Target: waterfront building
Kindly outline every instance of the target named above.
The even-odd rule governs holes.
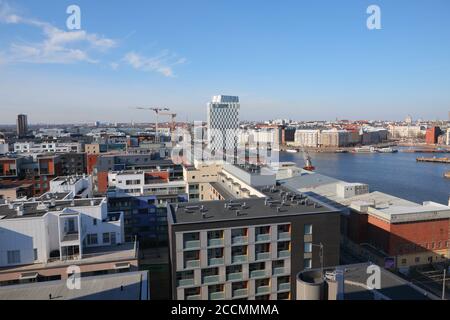
[[[304,147],[311,147],[315,148],[319,146],[319,139],[321,134],[320,130],[296,130],[295,135],[295,143],[293,143],[297,146]]]
[[[442,132],[440,128],[440,127],[433,126],[433,127],[427,129],[426,134],[426,143],[429,144],[436,144],[438,141],[438,139]]]
[[[296,298],[295,277],[300,271],[321,266],[321,252],[323,256],[323,266],[339,264],[340,212],[304,196],[290,193],[279,187],[271,186],[260,189],[267,197],[234,200],[230,201],[210,201],[177,205],[168,205],[168,213],[170,252],[170,262],[173,300],[214,300],[221,299],[280,300]],[[320,251],[320,245],[325,249]]]

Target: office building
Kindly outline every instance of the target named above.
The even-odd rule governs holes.
[[[238,135],[239,123],[239,116],[240,108],[239,97],[235,96],[225,96],[221,95],[213,97],[212,102],[209,103],[207,109],[207,124],[208,146],[212,156],[221,155],[224,160],[227,153],[232,157],[237,156]]]
[[[27,115],[21,114],[17,116],[17,121],[16,128],[17,136],[20,138],[26,137],[28,132],[28,124]]]
[[[295,277],[302,270],[320,267],[322,261],[324,266],[339,264],[340,220],[340,212],[300,195],[286,192],[283,188],[273,186],[260,189],[266,194],[266,198],[256,198],[227,201],[210,201],[186,204],[168,205],[168,213],[170,252],[170,260],[172,279],[172,297],[177,300],[211,300],[222,299],[279,300],[296,298]]]

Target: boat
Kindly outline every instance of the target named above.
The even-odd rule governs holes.
[[[291,153],[297,153],[300,152],[296,149],[287,149],[286,152]]]
[[[446,178],[450,179],[450,171],[449,171],[445,173],[444,176]]]
[[[352,152],[355,153],[375,153],[377,152],[376,148],[369,146],[371,147],[367,146],[366,146],[364,147],[355,148]]]
[[[348,151],[346,150],[340,149],[338,149],[334,152],[337,153],[348,153]]]
[[[383,153],[398,153],[398,150],[390,147],[386,147],[388,148],[382,148],[378,149],[378,152]]]

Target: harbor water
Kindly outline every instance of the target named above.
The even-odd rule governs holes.
[[[359,182],[369,184],[370,191],[380,191],[415,202],[433,201],[448,205],[450,193],[450,179],[445,178],[444,174],[450,170],[450,164],[428,163],[417,162],[416,159],[420,157],[429,157],[430,154],[398,152],[400,153],[369,153],[365,154],[343,153],[311,153],[312,162],[316,168],[316,172],[348,182]],[[301,167],[305,166],[302,153],[294,153],[280,152],[280,161],[288,161],[297,163]],[[446,157],[445,153],[437,157]]]

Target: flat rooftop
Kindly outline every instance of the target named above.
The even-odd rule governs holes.
[[[39,201],[19,202],[15,202],[11,204],[0,205],[0,221],[3,219],[17,219],[24,218],[39,217],[43,216],[48,212],[62,211],[66,208],[83,207],[88,207],[99,206],[104,200],[104,198],[96,198],[94,199],[86,199],[64,200],[57,200],[53,203],[50,201]],[[18,207],[21,207],[23,211],[23,215],[18,215]]]
[[[338,211],[326,206],[303,195],[289,192],[282,188],[278,187],[270,187],[262,190],[267,196],[264,198],[258,198],[236,199],[225,201],[208,201],[184,204],[170,205],[174,224],[178,224],[201,223],[219,221],[252,219],[305,214],[318,214]]]
[[[53,300],[135,300],[148,299],[148,272],[144,271],[134,272],[97,276],[81,278],[81,290],[71,290],[67,288],[66,280],[32,283],[28,284],[0,287],[0,300],[49,300],[50,294]]]
[[[41,197],[36,198],[37,201],[41,201],[58,200],[63,200],[67,198],[71,193],[72,192],[47,192],[40,196]]]
[[[339,269],[343,272],[344,280],[344,300],[376,300],[377,296],[385,300],[430,300],[437,299],[437,297],[383,268],[380,268],[381,274],[381,279],[380,288],[371,290],[367,285],[369,278],[373,273],[367,273],[370,263],[357,264],[342,266],[331,268],[325,268],[324,273],[332,273]],[[309,278],[308,282],[320,283],[320,269],[315,269],[303,274],[314,274],[313,278]]]

